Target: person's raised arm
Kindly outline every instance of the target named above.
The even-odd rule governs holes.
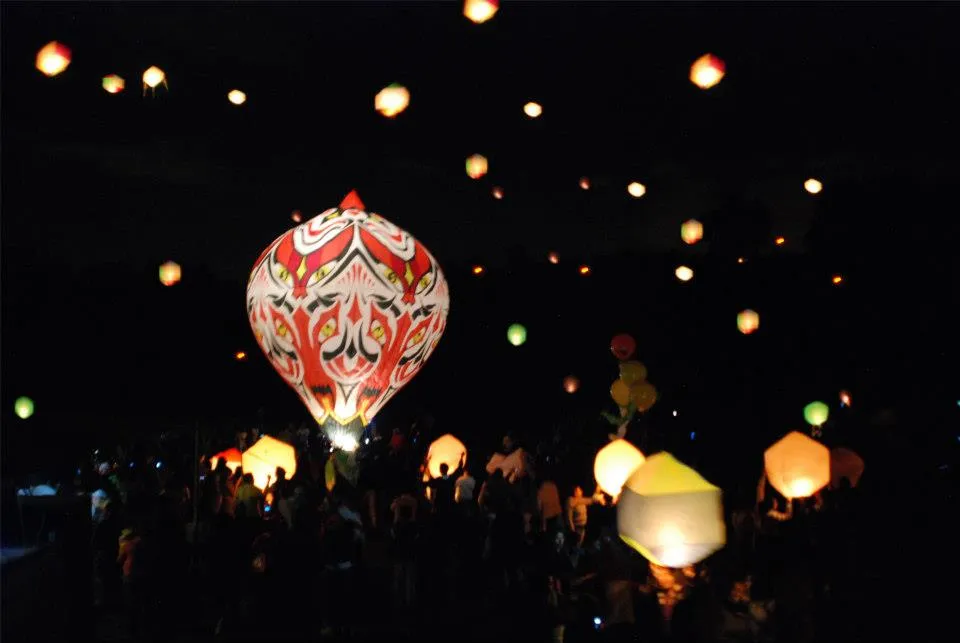
[[[463,470],[465,463],[465,452],[462,452],[459,461],[458,465],[456,470],[449,476],[454,479],[458,479]]]

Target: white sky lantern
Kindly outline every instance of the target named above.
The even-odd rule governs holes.
[[[655,564],[673,568],[681,568],[701,561],[725,545],[726,537],[721,490],[707,481],[694,470],[678,461],[670,453],[662,452],[649,457],[628,479],[620,496],[617,513],[618,531],[622,540]]]
[[[276,482],[276,467],[284,468],[285,479],[291,479],[296,471],[296,454],[293,446],[269,436],[264,436],[242,454],[242,465],[244,473],[253,473],[255,486],[263,490]]]
[[[822,183],[818,180],[814,178],[808,178],[804,183],[804,187],[807,192],[811,194],[818,194],[822,191],[823,187]]]
[[[392,118],[402,112],[408,107],[410,100],[410,94],[406,87],[400,84],[394,83],[381,90],[375,97],[375,109],[385,117]]]
[[[144,86],[144,93],[148,87],[152,91],[156,89],[160,84],[164,84],[166,87],[166,76],[164,71],[155,66],[152,66],[143,73],[142,79]]]
[[[69,48],[55,41],[53,41],[44,46],[38,53],[36,59],[36,68],[48,77],[53,77],[63,72],[69,65],[71,61],[71,52]]]
[[[681,264],[675,271],[675,275],[680,281],[687,282],[693,278],[694,274],[693,270],[687,266]]]
[[[635,198],[639,198],[645,195],[647,190],[645,185],[641,183],[637,182],[631,182],[627,187],[628,193]]]
[[[694,219],[687,220],[689,221],[684,222],[681,228],[681,237],[683,241],[689,245],[695,244],[703,238],[703,224]]]
[[[469,177],[473,179],[479,179],[486,175],[488,171],[488,160],[483,156],[479,154],[475,154],[467,158],[466,163],[466,172]]]
[[[543,111],[542,107],[539,103],[530,101],[524,105],[524,112],[530,119],[537,118],[541,115]]]
[[[498,10],[499,6],[499,0],[465,0],[463,12],[465,17],[477,24],[481,24],[492,18]]]
[[[764,455],[766,476],[772,487],[788,499],[803,498],[811,496],[828,484],[831,479],[831,464],[830,451],[823,444],[797,431],[793,431],[767,449]]]
[[[602,491],[615,498],[619,496],[626,481],[645,461],[643,453],[632,444],[621,437],[610,442],[597,453],[594,464],[594,473],[597,483]]]
[[[228,93],[228,100],[233,104],[239,106],[246,102],[247,97],[245,93],[239,90],[235,89]]]
[[[692,65],[690,71],[690,80],[701,89],[706,90],[712,88],[720,82],[725,74],[725,63],[719,58],[711,54],[705,54],[695,61]]]
[[[441,477],[440,464],[448,464],[448,474],[452,474],[458,467],[461,455],[467,451],[465,446],[461,441],[451,434],[447,434],[440,437],[431,444],[428,451],[430,475],[435,478]]]

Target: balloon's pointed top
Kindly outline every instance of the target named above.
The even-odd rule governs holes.
[[[353,209],[365,210],[365,207],[355,190],[351,190],[349,194],[344,198],[340,205],[340,210]]]

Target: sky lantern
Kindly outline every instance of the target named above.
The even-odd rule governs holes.
[[[725,74],[725,63],[719,57],[708,53],[697,59],[692,65],[690,71],[690,80],[701,89],[706,90],[715,86],[721,81]]]
[[[247,356],[246,352],[244,351],[237,351],[234,356],[237,361],[242,361],[246,360]]]
[[[469,177],[473,179],[479,179],[486,175],[488,170],[488,160],[483,156],[479,154],[475,154],[467,158],[466,163],[466,172]]]
[[[510,344],[514,346],[521,346],[527,340],[527,331],[523,325],[516,323],[509,326],[507,332],[507,338]]]
[[[302,222],[302,216],[300,211],[296,210],[291,213],[291,218],[294,222],[298,223]]]
[[[222,459],[231,473],[235,473],[237,468],[242,465],[242,454],[237,448],[230,448],[213,455],[209,459],[211,470],[215,470]]]
[[[591,187],[591,183],[589,177],[581,177],[579,181],[579,187],[583,190],[589,190]]]
[[[852,402],[850,393],[845,390],[841,390],[839,396],[839,398],[842,406],[850,407]]]
[[[375,109],[382,115],[388,118],[392,118],[404,111],[408,107],[410,100],[410,94],[406,87],[397,83],[393,83],[382,89],[375,97]]]
[[[125,80],[118,75],[114,74],[103,77],[102,81],[102,86],[105,91],[110,94],[117,94],[124,90],[125,86]]]
[[[781,246],[785,244],[785,237],[781,236],[779,236],[775,238],[775,244],[779,246]]]
[[[675,271],[675,275],[680,281],[687,282],[693,278],[694,274],[693,270],[687,266],[681,264]]]
[[[813,427],[821,427],[827,420],[829,416],[829,408],[825,403],[818,401],[814,401],[804,407],[803,413],[805,421]]]
[[[36,59],[36,68],[49,78],[57,75],[64,71],[69,65],[71,61],[71,52],[69,48],[55,41],[49,43],[39,50]]]
[[[823,187],[822,183],[818,180],[814,178],[808,178],[804,183],[804,188],[808,193],[813,194],[818,194],[822,191]]]
[[[159,278],[161,283],[165,286],[172,286],[179,282],[181,278],[181,267],[176,263],[172,261],[167,261],[159,267]]]
[[[617,359],[622,361],[630,359],[636,353],[636,341],[629,334],[618,334],[612,338],[610,348],[611,352]]]
[[[707,481],[694,470],[680,462],[667,452],[660,452],[649,457],[628,479],[619,498],[617,513],[618,532],[622,540],[654,564],[674,568],[681,568],[701,561],[725,545],[726,535],[721,494],[721,490]]]
[[[474,265],[472,269],[472,273],[475,275],[482,275],[485,271],[484,267],[481,265]]]
[[[463,12],[464,16],[476,24],[481,24],[492,18],[498,10],[499,6],[499,0],[465,0]]]
[[[640,198],[646,194],[646,186],[641,183],[637,182],[632,182],[627,186],[627,190],[630,195],[635,198]]]
[[[502,188],[498,186],[494,186],[491,192],[494,199],[500,200],[504,197],[504,192]]]
[[[559,262],[559,254],[556,252],[551,251],[548,255],[548,260],[550,264],[557,265]]]
[[[30,397],[22,396],[15,400],[14,407],[15,414],[21,419],[25,420],[32,416],[35,408],[34,403]]]
[[[776,490],[788,499],[805,498],[813,495],[830,482],[830,452],[823,444],[797,431],[793,431],[767,449],[764,455],[766,478]]]
[[[834,285],[838,285],[842,283],[844,278],[840,275],[838,274],[833,276],[831,281]]]
[[[165,72],[156,66],[152,66],[143,73],[142,79],[145,94],[148,87],[153,93],[160,84],[167,86]]]
[[[570,394],[576,393],[579,388],[580,384],[579,379],[572,375],[567,377],[563,381],[563,387],[566,392]]]
[[[855,452],[849,449],[842,447],[831,449],[830,455],[831,463],[831,473],[830,488],[835,489],[841,486],[841,481],[846,478],[852,488],[857,486],[865,468],[865,464],[862,458]]]
[[[745,262],[745,261],[744,257],[738,257],[737,262],[739,264],[744,264]]]
[[[681,231],[681,237],[683,241],[689,245],[695,244],[696,243],[703,238],[703,224],[694,219],[690,219],[682,224]]]
[[[621,437],[610,442],[598,451],[594,464],[594,473],[597,483],[601,490],[615,499],[619,496],[625,483],[636,470],[645,463],[644,454],[632,444]]]
[[[242,454],[241,464],[245,473],[253,474],[255,486],[263,490],[277,482],[276,468],[280,467],[284,469],[286,480],[292,479],[297,467],[296,455],[294,447],[271,436],[263,436],[251,447]]]
[[[237,106],[241,105],[245,103],[247,98],[245,93],[239,90],[235,89],[229,92],[227,97],[230,103]]]
[[[461,458],[461,454],[465,454],[467,450],[464,444],[454,436],[450,434],[445,434],[430,444],[427,456],[429,460],[428,468],[430,475],[434,478],[443,477],[440,468],[440,464],[448,464],[448,474],[452,474],[458,467]]]
[[[740,332],[745,335],[748,335],[756,331],[759,327],[759,314],[752,310],[748,309],[739,313],[737,317],[737,326]]]
[[[380,215],[368,213],[356,193],[352,191],[341,204],[284,233],[265,248],[253,267],[246,293],[247,317],[257,341],[270,363],[298,395],[334,447],[350,453],[356,449],[364,429],[395,393],[409,383],[431,356],[445,330],[450,301],[447,281],[437,261],[417,239]],[[382,309],[379,302],[392,301],[389,311]]]
[[[528,117],[532,119],[537,118],[541,115],[543,110],[541,105],[538,103],[530,101],[524,105],[524,112]]]
[[[580,274],[584,276],[588,276],[591,272],[591,268],[587,265],[586,266],[585,264],[580,266],[578,270]]]

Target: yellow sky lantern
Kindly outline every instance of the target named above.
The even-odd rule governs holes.
[[[786,239],[782,236],[779,236],[775,238],[775,243],[777,246],[781,246],[785,244]]]
[[[53,77],[63,72],[69,65],[71,61],[71,52],[69,48],[55,41],[49,43],[39,50],[36,59],[36,68],[42,73],[48,77]]]
[[[241,105],[245,103],[247,98],[246,94],[239,90],[235,89],[228,92],[228,98],[229,102],[237,106]]]
[[[280,467],[284,469],[285,479],[289,480],[296,472],[296,455],[294,447],[271,436],[264,436],[242,454],[242,465],[244,472],[253,474],[255,486],[263,490],[277,481],[276,468]]]
[[[740,332],[746,335],[748,335],[756,331],[759,327],[759,315],[755,311],[748,309],[740,312],[737,317],[737,326]]]
[[[680,462],[667,452],[661,452],[649,457],[629,478],[624,486],[618,502],[617,517],[618,532],[622,540],[654,564],[674,568],[684,567],[701,561],[725,545],[726,535],[721,494],[721,490],[707,481],[694,470]]]
[[[235,354],[235,359],[238,361],[243,361],[246,359],[247,355],[244,351],[237,351]]]
[[[841,275],[837,274],[832,277],[832,283],[836,285],[840,285],[843,281],[843,277]]]
[[[584,276],[591,274],[591,268],[587,265],[581,265],[579,268],[579,273]]]
[[[524,112],[528,117],[532,119],[537,118],[542,114],[543,110],[542,106],[539,103],[531,101],[524,105]]]
[[[594,467],[595,478],[601,490],[615,499],[619,496],[625,483],[636,470],[645,463],[644,454],[632,444],[621,438],[612,441],[599,450],[595,458]]]
[[[691,280],[694,275],[694,271],[687,266],[681,264],[675,271],[675,275],[680,281],[687,282]]]
[[[485,270],[483,266],[481,265],[474,265],[472,269],[473,274],[475,275],[479,275],[483,274]]]
[[[687,220],[689,221],[684,222],[681,228],[681,237],[683,241],[689,245],[695,244],[696,243],[703,238],[703,224],[694,219]]]
[[[700,57],[692,64],[689,77],[691,81],[700,88],[704,90],[710,89],[716,85],[721,81],[725,74],[726,67],[724,62],[716,56],[708,53]]]
[[[159,278],[161,283],[166,286],[172,286],[179,282],[181,278],[181,268],[176,262],[168,261],[160,266],[159,271]]]
[[[488,170],[488,160],[483,156],[479,154],[475,154],[467,158],[466,163],[466,172],[469,177],[476,180],[481,178],[487,174]]]
[[[465,0],[463,12],[464,16],[476,24],[481,24],[491,19],[497,12],[499,8],[499,0]]]
[[[433,442],[428,449],[429,464],[428,469],[432,477],[437,478],[442,476],[440,469],[440,464],[448,464],[448,474],[452,474],[458,467],[461,455],[467,452],[465,445],[461,441],[451,434],[445,434]]]
[[[111,94],[119,94],[125,87],[125,81],[121,76],[114,74],[106,76],[102,79],[102,86],[104,90]]]
[[[375,97],[375,109],[385,117],[392,118],[402,112],[408,107],[410,100],[410,94],[405,86],[395,83],[382,89]]]
[[[814,178],[808,178],[804,183],[804,187],[807,192],[811,194],[818,194],[822,191],[823,187],[822,183],[818,180]]]
[[[574,393],[579,389],[580,383],[579,379],[572,375],[567,377],[563,381],[563,387],[566,392],[570,394]]]
[[[627,186],[627,190],[630,195],[635,198],[639,198],[645,195],[647,190],[645,185],[641,183],[637,182],[632,182]]]
[[[830,451],[823,444],[800,432],[793,431],[767,449],[764,455],[766,478],[775,489],[786,498],[790,499],[810,497],[830,482]]]

